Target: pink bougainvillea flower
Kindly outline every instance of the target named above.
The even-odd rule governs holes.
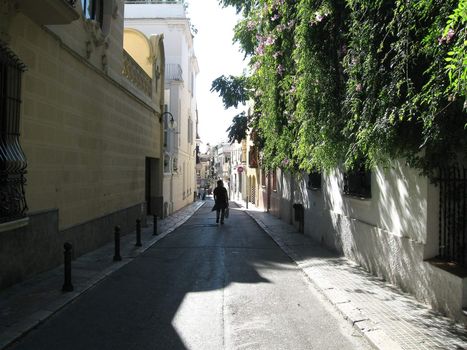
[[[453,39],[456,33],[452,28],[450,29],[449,29],[447,33],[443,36],[438,38],[438,44],[446,44],[450,43]]]
[[[261,43],[256,47],[255,52],[256,54],[262,56],[260,55],[264,55],[264,43]]]
[[[449,29],[449,30],[446,35],[445,38],[446,36],[446,42],[448,43],[453,39],[455,35],[455,31],[453,29]]]
[[[251,31],[252,30],[256,28],[256,23],[253,21],[251,20],[247,22],[247,29]]]
[[[355,87],[355,91],[360,92],[363,90],[363,87],[361,83],[358,83]]]
[[[278,51],[274,53],[273,56],[275,59],[276,59],[281,56],[283,55],[282,51]]]
[[[274,44],[276,39],[272,36],[268,36],[266,40],[265,41],[265,45],[268,45],[269,46]]]
[[[283,24],[278,24],[276,28],[278,32],[282,32],[287,29],[287,26]]]
[[[281,17],[277,14],[275,14],[275,15],[271,17],[271,21],[275,21],[279,19]]]
[[[280,75],[282,75],[285,69],[284,68],[281,64],[279,64],[276,69],[277,73]]]

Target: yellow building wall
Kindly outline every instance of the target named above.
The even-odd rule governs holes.
[[[152,62],[150,62],[151,50],[148,40],[144,34],[134,29],[128,28],[124,28],[124,48],[143,69],[148,75],[148,76],[152,77],[152,68],[153,70]]]
[[[26,195],[30,212],[59,208],[59,229],[70,227],[143,202],[145,198],[145,157],[160,158],[161,132],[159,119],[152,107],[139,99],[101,69],[92,60],[97,58],[93,56],[88,59],[71,49],[48,30],[40,27],[23,15],[18,14],[12,24],[10,47],[29,68],[23,75],[21,130],[20,140],[28,161]]]

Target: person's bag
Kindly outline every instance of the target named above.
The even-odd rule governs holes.
[[[229,208],[228,206],[225,210],[224,217],[227,218],[229,217]]]

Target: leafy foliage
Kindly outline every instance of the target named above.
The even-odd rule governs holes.
[[[464,161],[467,154],[467,28],[467,0],[443,0],[373,0],[222,0],[224,6],[235,6],[244,18],[236,25],[234,40],[240,44],[251,67],[251,75],[247,77],[221,77],[213,82],[213,89],[221,94],[226,107],[244,103],[249,98],[254,99],[254,111],[250,122],[260,143],[266,167],[282,167],[291,170],[322,170],[344,164],[346,168],[354,168],[363,162],[369,168],[379,164],[388,165],[391,159],[403,157],[414,167],[429,175],[433,175],[436,168],[457,161]]]
[[[246,138],[248,130],[249,130],[248,125],[248,118],[245,113],[246,112],[240,112],[242,113],[238,114],[233,118],[231,126],[227,129],[228,135],[228,139],[231,144],[235,142],[241,143],[242,140]]]
[[[243,76],[239,77],[235,77],[231,75],[228,78],[223,75],[213,81],[210,92],[217,91],[222,98],[225,109],[232,107],[237,108],[240,103],[244,105],[249,98],[249,94],[247,86],[247,78]]]

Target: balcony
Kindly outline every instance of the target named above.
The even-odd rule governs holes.
[[[44,0],[40,1],[36,0],[18,0],[19,10],[32,19],[32,20],[41,25],[59,25],[68,24],[80,18],[80,14],[75,7],[78,0]]]
[[[178,64],[166,64],[165,71],[165,80],[168,81],[172,80],[177,81],[183,81],[183,72],[181,66]]]
[[[150,97],[152,96],[152,79],[147,74],[130,55],[124,49],[123,54],[123,64],[122,75],[129,81],[137,88],[146,95]]]

